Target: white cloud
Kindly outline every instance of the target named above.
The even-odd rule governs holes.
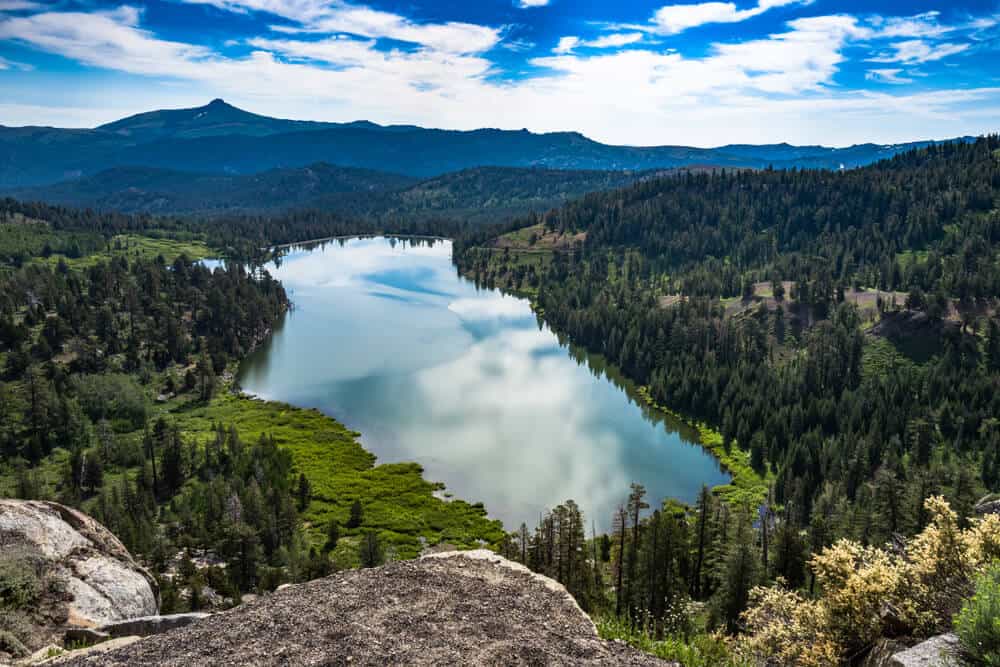
[[[882,17],[878,16],[872,17],[870,21],[880,36],[889,38],[894,37],[935,37],[950,32],[953,28],[939,24],[940,12],[932,11],[908,17]]]
[[[460,130],[486,126],[537,131],[578,130],[597,140],[614,143],[715,145],[746,140],[841,144],[863,141],[898,141],[996,130],[1000,92],[992,88],[907,95],[875,95],[838,87],[835,78],[849,46],[873,43],[887,23],[876,26],[849,16],[823,16],[794,20],[781,32],[748,41],[715,43],[700,58],[656,49],[652,43],[619,50],[574,52],[592,44],[578,37],[563,37],[554,55],[529,61],[538,69],[530,79],[494,79],[496,65],[483,53],[444,50],[424,43],[415,49],[385,50],[377,35],[417,25],[401,17],[376,25],[365,36],[273,34],[244,41],[254,50],[247,56],[228,57],[201,46],[161,39],[141,25],[142,14],[128,7],[109,13],[52,12],[0,18],[0,40],[11,40],[92,66],[147,76],[146,90],[156,98],[188,101],[221,96],[263,114],[322,120],[370,119],[381,123],[412,123]],[[109,107],[103,121],[147,109],[151,95],[89,89],[83,76],[73,98],[91,108]],[[23,106],[0,104],[0,122],[34,124],[41,121],[77,125],[92,122],[93,111],[72,124],[63,122],[69,115],[55,108],[49,115]],[[903,79],[890,64],[878,77]],[[927,37],[931,57],[945,52]],[[928,57],[912,50],[901,54],[910,60]],[[296,11],[304,16],[313,12],[305,1]]]
[[[871,69],[866,72],[866,79],[879,82],[894,84],[903,84],[912,83],[914,79],[904,76],[900,76],[903,70],[896,68],[884,68],[882,69]]]
[[[615,33],[599,37],[592,40],[585,41],[575,36],[562,37],[552,52],[558,54],[569,54],[575,49],[582,47],[597,48],[595,49],[618,48],[640,42],[645,38],[642,32],[631,32],[629,33]]]
[[[542,7],[546,6],[550,4],[550,0],[517,0],[517,6],[521,8],[533,8]]]
[[[569,53],[581,43],[580,38],[575,36],[566,36],[561,37],[557,45],[553,50],[554,53],[559,54],[565,54]]]
[[[489,50],[498,44],[501,38],[500,29],[462,22],[418,23],[398,14],[333,0],[182,0],[194,4],[207,4],[232,11],[253,11],[269,13],[295,22],[296,26],[271,26],[275,30],[288,33],[308,32],[332,34],[346,33],[374,39],[389,39],[412,43],[450,53],[481,53]]]
[[[127,6],[111,12],[86,13],[68,12],[51,12],[26,16],[10,17],[0,20],[0,39],[14,40],[71,58],[87,65],[134,73],[186,77],[196,77],[203,61],[220,61],[205,47],[158,39],[148,32],[137,27],[140,12]]]
[[[629,33],[617,33],[606,35],[584,43],[585,46],[596,48],[617,48],[642,41],[644,35],[640,32],[633,32]]]
[[[263,12],[300,22],[308,22],[324,16],[329,10],[332,3],[328,0],[181,0],[190,4],[197,4],[210,5],[224,10],[243,13],[250,12]]]
[[[908,40],[890,45],[891,52],[882,53],[869,59],[872,62],[917,64],[935,61],[966,51],[970,45],[966,43],[942,43],[933,45],[923,40]]]
[[[739,10],[734,2],[721,2],[715,1],[696,4],[679,4],[663,6],[656,11],[651,20],[653,31],[661,34],[670,35],[679,33],[691,28],[713,23],[735,23],[744,21],[762,14],[771,9],[790,5],[811,4],[812,0],[759,0],[757,6],[749,9]]]
[[[371,77],[380,77],[380,84],[396,90],[412,87],[422,89],[451,87],[457,81],[472,81],[488,75],[493,63],[481,57],[441,53],[433,50],[420,50],[413,52],[376,50],[374,42],[341,37],[334,37],[319,41],[252,39],[248,43],[263,52],[272,53],[295,60],[306,60],[333,65],[344,71],[348,68]]]

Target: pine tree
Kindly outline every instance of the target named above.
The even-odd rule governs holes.
[[[327,528],[327,538],[323,548],[324,553],[328,553],[334,550],[338,543],[340,535],[339,526],[336,520],[331,520]]]
[[[304,473],[300,473],[298,480],[297,491],[298,511],[303,512],[308,507],[311,497],[311,486]]]
[[[361,503],[359,500],[355,500],[351,506],[348,521],[346,525],[348,529],[355,529],[359,527],[363,524],[363,508]]]
[[[636,608],[633,593],[633,584],[636,578],[636,569],[638,561],[638,554],[640,534],[640,524],[641,512],[650,506],[644,501],[645,491],[644,485],[633,483],[631,487],[631,491],[628,502],[629,514],[632,523],[631,536],[631,548],[626,562],[628,570],[624,595],[629,606],[630,616],[634,619]]]
[[[700,492],[696,507],[697,516],[694,531],[696,543],[696,551],[694,567],[692,578],[691,594],[696,599],[700,599],[702,592],[702,572],[705,560],[709,537],[710,525],[710,513],[714,500],[707,485],[703,485]]]
[[[716,619],[729,633],[738,632],[740,614],[746,609],[749,598],[749,591],[757,582],[759,570],[756,551],[753,547],[749,518],[744,515],[738,518],[735,537],[723,565],[719,587],[713,600],[713,611]]]
[[[362,537],[359,546],[359,560],[362,568],[371,568],[380,566],[384,561],[384,552],[379,537],[375,531],[367,531]]]

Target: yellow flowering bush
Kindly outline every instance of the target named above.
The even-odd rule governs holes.
[[[840,646],[827,631],[828,622],[827,611],[819,602],[804,599],[795,592],[789,591],[780,585],[773,587],[758,587],[751,591],[750,607],[743,617],[748,634],[740,644],[740,653],[755,662],[808,667],[823,667],[839,662]]]
[[[907,634],[924,636],[950,628],[953,617],[972,593],[974,578],[1000,555],[1000,517],[992,516],[974,520],[969,528],[963,530],[946,500],[933,496],[924,502],[932,520],[927,527],[910,541],[903,552],[863,546],[850,540],[841,540],[814,556],[810,562],[821,594],[813,601],[780,586],[754,589],[749,609],[742,615],[747,634],[741,639],[741,651],[761,664],[777,664],[802,667],[835,664],[873,644],[881,636]]]

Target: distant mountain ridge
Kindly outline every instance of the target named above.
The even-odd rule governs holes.
[[[36,127],[0,127],[0,189],[19,188],[93,175],[116,167],[139,166],[190,172],[249,174],[275,169],[299,168],[319,162],[425,178],[479,166],[526,167],[577,170],[634,170],[667,169],[696,165],[721,167],[846,168],[860,166],[935,142],[927,141],[888,145],[866,144],[843,148],[817,146],[763,145],[730,145],[709,149],[679,146],[637,147],[604,145],[575,132],[536,133],[493,129],[463,131],[428,129],[409,125],[383,126],[366,121],[334,123],[278,119],[246,112],[218,99],[202,107],[142,113],[89,130]]]
[[[9,190],[7,194],[23,201],[43,201],[50,204],[128,213],[216,215],[236,212],[259,213],[311,208],[328,210],[369,218],[418,218],[435,217],[460,218],[474,222],[547,210],[591,191],[613,189],[663,172],[549,170],[540,168],[476,167],[424,180],[398,174],[316,163],[304,167],[272,170],[250,175],[210,174],[145,167],[118,167],[87,176],[54,184]]]
[[[417,183],[418,179],[402,175],[363,169],[336,167],[323,162],[292,169],[274,169],[250,175],[187,172],[151,167],[115,167],[92,175],[47,185],[11,190],[9,194],[21,200],[37,200],[59,205],[134,213],[208,213],[234,210],[259,211],[310,206],[320,198],[347,193],[369,193],[398,190]]]

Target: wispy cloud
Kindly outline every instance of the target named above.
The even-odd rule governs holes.
[[[532,8],[543,7],[549,5],[551,0],[516,0],[517,6],[524,9],[528,8]]]
[[[758,16],[771,9],[785,6],[811,4],[813,0],[759,0],[757,6],[747,9],[738,9],[734,2],[705,2],[697,4],[677,4],[664,6],[656,10],[651,20],[650,30],[665,35],[673,35],[689,29],[712,23],[738,23]]]
[[[411,43],[449,53],[479,53],[487,51],[497,45],[501,38],[501,31],[497,28],[462,22],[420,23],[398,14],[338,1],[306,0],[181,0],[193,4],[206,4],[232,11],[245,12],[250,11],[266,13],[292,21],[295,25],[272,25],[273,30],[288,33],[347,33],[367,38],[388,39]]]
[[[554,53],[559,54],[565,54],[569,53],[580,44],[581,41],[579,37],[573,36],[565,36],[560,38],[556,46],[553,50]]]
[[[947,43],[931,44],[923,40],[909,40],[889,45],[891,50],[869,58],[870,62],[916,64],[936,61],[965,51],[971,46],[966,43]]]
[[[874,81],[892,84],[905,84],[914,82],[912,78],[905,76],[901,76],[903,70],[898,68],[885,68],[883,69],[871,69],[866,72],[866,79]]]
[[[10,60],[1,56],[0,57],[0,70],[12,70],[31,71],[35,69],[33,65],[26,63]]]
[[[221,64],[222,60],[205,47],[159,39],[148,32],[137,27],[140,14],[135,8],[123,7],[115,11],[90,13],[76,12],[49,12],[27,16],[8,17],[0,22],[0,40],[13,40],[70,58],[87,65],[134,73],[186,77],[197,75],[199,67],[206,62]]]
[[[567,54],[578,48],[585,47],[598,49],[619,48],[640,42],[645,38],[644,34],[640,32],[631,32],[627,33],[615,33],[601,36],[591,40],[583,40],[575,36],[562,37],[552,51],[557,54]]]

